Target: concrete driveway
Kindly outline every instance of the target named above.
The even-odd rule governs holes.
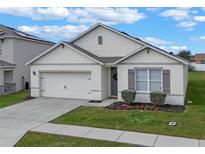
[[[9,146],[13,146],[17,143],[19,139],[21,139],[26,132],[40,125],[58,117],[80,106],[85,103],[87,103],[87,100],[73,99],[65,99],[49,98],[45,98],[41,97],[43,98],[38,98],[30,100],[14,105],[1,109],[0,110],[0,147]]]

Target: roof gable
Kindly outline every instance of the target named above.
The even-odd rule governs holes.
[[[15,67],[17,65],[13,64],[12,64],[8,62],[1,60],[0,61],[0,66],[1,68],[6,67]]]
[[[154,50],[149,48],[146,48],[128,58],[121,62],[123,64],[182,64],[178,61],[176,61],[176,60],[164,55],[165,54],[162,54]]]
[[[145,46],[135,51],[124,57],[113,63],[114,64],[118,64],[130,58],[131,58],[136,55],[147,49],[150,49],[159,53],[167,57],[183,64],[188,65],[188,62],[181,59],[172,54],[166,52],[157,48],[155,48],[151,46]]]
[[[182,63],[187,64],[190,62],[188,61],[187,60],[173,54],[171,54],[168,52],[149,43],[142,40],[138,38],[136,38],[124,32],[121,32],[113,28],[108,26],[101,23],[96,23],[95,25],[89,28],[89,29],[82,33],[77,36],[71,40],[72,43],[76,41],[88,33],[89,33],[95,29],[99,26],[100,26],[120,35],[136,42],[144,46],[144,47],[148,47],[157,51],[158,52],[163,54],[178,61]],[[120,59],[114,62],[115,65],[116,63],[117,65],[118,61],[124,60],[123,59],[128,57],[134,53],[139,50],[141,50],[141,48],[140,48],[136,50]]]
[[[54,43],[41,38],[30,34],[26,33],[10,27],[6,26],[0,24],[0,38],[17,38],[30,40],[37,41],[50,44],[54,44]]]
[[[60,64],[95,64],[96,62],[85,56],[80,53],[75,51],[71,48],[67,46],[58,46],[56,49],[51,52],[50,52],[39,59],[32,64],[44,64],[48,65],[55,64],[59,65]]]
[[[123,57],[135,50],[143,46],[143,45],[140,44],[126,37],[120,35],[108,29],[101,26],[98,26],[90,32],[76,40],[77,41],[72,42],[72,44],[74,44],[82,48],[87,50],[100,57]],[[100,46],[98,43],[98,37],[101,36],[102,38],[103,42]]]
[[[29,65],[39,60],[51,52],[55,52],[53,51],[55,50],[62,45],[63,46],[65,47],[63,48],[67,47],[71,49],[72,49],[73,52],[77,52],[78,54],[83,55],[83,57],[87,58],[102,65],[103,63],[99,60],[97,59],[97,55],[95,58],[95,55],[91,55],[93,54],[86,52],[88,51],[84,51],[83,49],[78,48],[75,46],[71,44],[69,44],[65,42],[61,42],[57,44],[52,47],[38,56],[26,63],[26,65]],[[67,57],[66,62],[69,62],[68,58],[70,57]],[[48,64],[50,62],[48,58],[48,62],[47,60]],[[83,59],[79,59],[77,60],[81,60]],[[46,57],[45,58],[46,60]]]
[[[190,62],[186,60],[175,55],[171,54],[166,51],[159,48],[148,43],[137,38],[135,38],[125,33],[123,33],[101,23],[98,23],[96,24],[87,30],[71,40],[71,43],[61,42],[55,45],[46,51],[30,61],[25,65],[28,65],[32,63],[46,54],[53,50],[60,45],[63,44],[73,49],[77,52],[78,52],[102,65],[105,63],[110,63],[115,65],[127,59],[141,51],[146,48],[149,48],[164,55],[177,61],[187,65]],[[113,32],[118,34],[122,36],[132,40],[143,45],[143,47],[137,49],[131,53],[123,57],[118,57],[116,58],[111,55],[108,58],[109,58],[108,62],[106,59],[107,57],[100,57],[74,44],[74,42],[85,35],[98,27],[99,26],[100,26],[112,31]]]
[[[142,45],[146,45],[145,43],[131,36],[124,32],[121,32],[113,28],[108,26],[101,23],[96,23],[96,24],[85,31],[78,35],[69,41],[72,43],[76,41],[87,34],[88,33],[89,33],[95,29],[100,26],[111,31],[120,35],[127,38],[131,39],[133,41],[138,43]]]

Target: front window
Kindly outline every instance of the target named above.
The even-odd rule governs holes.
[[[136,69],[135,74],[135,87],[137,91],[162,91],[162,70],[160,69]]]
[[[139,91],[148,91],[148,84],[147,80],[148,82],[147,70],[145,69],[141,69],[143,70],[136,70],[136,90]]]

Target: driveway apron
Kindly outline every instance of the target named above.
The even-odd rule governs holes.
[[[26,132],[40,125],[58,117],[68,112],[73,110],[87,102],[87,100],[75,99],[69,99],[47,98],[41,97],[39,98],[33,99],[14,105],[4,108],[0,109],[0,147],[8,147],[13,146],[24,136]]]

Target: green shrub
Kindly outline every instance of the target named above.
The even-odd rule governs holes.
[[[131,90],[127,89],[128,90],[124,90],[121,92],[122,98],[125,102],[129,103],[133,103],[135,99],[136,95],[136,91],[135,90]]]
[[[159,105],[161,105],[165,103],[165,99],[167,94],[165,92],[161,92],[155,91],[157,92],[151,92],[150,95],[150,99],[152,103]]]

